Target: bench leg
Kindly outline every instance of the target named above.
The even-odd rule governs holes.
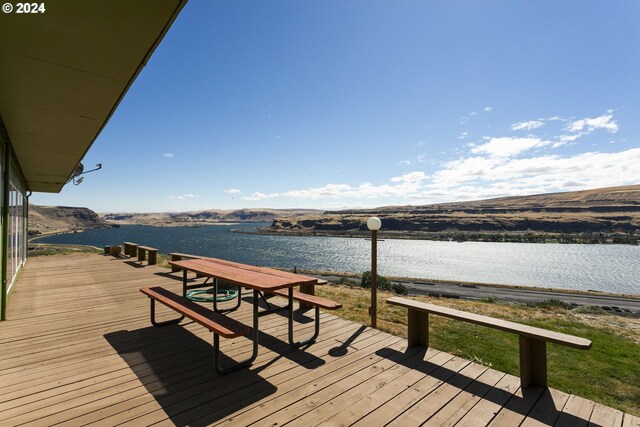
[[[145,261],[146,257],[146,251],[143,249],[138,248],[137,251],[138,262],[139,261]]]
[[[520,367],[521,387],[524,389],[533,386],[538,386],[547,387],[547,368],[546,345],[546,341],[520,336]]]
[[[407,336],[408,346],[414,346],[429,347],[429,314],[415,310],[408,309],[408,334]]]
[[[315,321],[314,334],[309,338],[301,341],[295,342],[293,335],[293,288],[289,288],[288,303],[288,339],[290,345],[297,348],[313,342],[315,341],[319,334],[320,322],[320,316],[319,307],[315,305]]]
[[[259,326],[258,321],[259,317],[258,312],[258,291],[254,289],[253,297],[254,301],[253,308],[253,326],[251,334],[252,344],[252,355],[245,361],[235,363],[225,367],[222,367],[220,363],[220,350],[219,335],[214,333],[214,337],[213,341],[214,347],[214,363],[216,370],[219,374],[226,374],[252,364],[256,359],[258,351],[258,337]]]
[[[313,284],[305,284],[300,286],[300,292],[305,293],[309,295],[315,295],[315,285]],[[307,303],[301,302],[300,301],[299,306],[301,310],[306,310],[312,308],[312,305],[311,305]]]
[[[149,254],[148,261],[148,265],[155,265],[157,260],[157,252],[155,251],[150,251]]]
[[[161,322],[157,322],[155,319],[155,299],[149,297],[150,301],[150,315],[151,323],[155,326],[163,326],[171,324],[179,323],[180,321],[184,319],[185,315],[181,315],[179,318]]]

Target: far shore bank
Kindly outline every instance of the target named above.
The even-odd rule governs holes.
[[[532,233],[527,231],[495,233],[471,232],[458,232],[436,233],[404,231],[388,231],[380,230],[378,234],[378,240],[388,239],[407,240],[420,240],[460,242],[523,243],[549,243],[572,244],[617,244],[640,245],[640,236],[631,236],[627,238],[602,238],[598,235],[590,234],[586,237],[584,233],[562,234],[563,235]],[[371,234],[369,231],[323,231],[271,229],[266,226],[253,231],[234,229],[230,231],[239,233],[261,235],[303,237],[331,237],[354,238],[370,238]]]

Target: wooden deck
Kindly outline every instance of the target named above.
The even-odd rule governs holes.
[[[565,425],[640,426],[640,419],[587,400],[551,389],[519,390],[519,379],[437,350],[406,349],[406,340],[323,313],[319,341],[303,351],[292,349],[286,343],[286,317],[275,315],[261,318],[260,354],[254,366],[220,377],[212,367],[211,334],[193,322],[159,328],[150,326],[148,299],[137,290],[142,286],[163,285],[179,292],[181,275],[156,266],[144,266],[106,255],[66,255],[29,259],[9,304],[9,320],[0,324],[0,425],[161,425],[357,425],[361,426],[396,425],[502,425],[506,426]],[[224,354],[241,360],[250,350],[246,337],[222,341]],[[232,316],[249,324],[249,303]],[[313,322],[304,316],[306,323],[295,331],[297,336],[311,333]]]

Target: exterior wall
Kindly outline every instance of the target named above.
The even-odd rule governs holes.
[[[1,238],[0,251],[2,287],[0,294],[1,311],[0,320],[4,320],[6,316],[6,309],[11,291],[20,271],[26,262],[27,246],[28,221],[27,214],[28,210],[27,187],[16,158],[10,145],[2,143],[0,147],[0,206],[1,210],[0,221]]]

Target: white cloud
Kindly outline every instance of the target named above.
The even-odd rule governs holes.
[[[169,199],[176,200],[182,200],[198,198],[200,197],[199,195],[191,194],[185,194],[181,195],[172,195],[168,196]]]
[[[477,114],[477,112],[470,112],[469,115],[471,117],[476,116]]]
[[[611,133],[616,133],[618,130],[618,126],[611,113],[594,118],[587,118],[570,122],[565,129],[570,132],[583,132],[590,133],[598,129],[604,129]]]
[[[616,153],[587,152],[571,156],[550,155],[521,159],[474,157],[464,158],[446,163],[443,168],[435,173],[430,183],[419,193],[413,196],[415,203],[429,203],[447,201],[479,199],[512,195],[522,195],[575,190],[632,184],[640,181],[640,147]]]
[[[535,137],[520,138],[502,137],[484,137],[490,141],[488,143],[476,146],[471,149],[471,152],[475,154],[486,154],[495,157],[511,157],[533,148],[542,147],[551,143],[550,141],[545,141]]]
[[[530,120],[532,121],[521,122],[515,123],[511,125],[511,130],[532,130],[540,127],[544,125],[545,124],[541,121],[537,120]]]
[[[280,194],[276,193],[271,193],[267,194],[259,192],[254,192],[251,196],[245,197],[243,197],[244,200],[253,201],[275,198],[280,197]]]
[[[224,193],[231,194],[238,194],[242,191],[236,188],[231,188],[226,190],[225,189]]]
[[[292,198],[313,199],[334,198],[361,198],[374,199],[386,197],[408,197],[419,190],[423,184],[428,178],[423,171],[413,171],[390,179],[391,184],[374,185],[370,183],[363,183],[356,187],[346,184],[328,184],[322,187],[310,188],[302,190],[293,190],[283,193],[283,197]]]
[[[424,172],[420,171],[413,171],[415,172],[410,172],[398,177],[394,177],[390,179],[391,182],[398,183],[419,183],[425,180],[427,177]]]
[[[464,139],[468,136],[469,132],[467,131],[462,132],[457,138],[460,139]]]
[[[172,153],[166,153],[162,154],[163,157],[168,158],[173,158],[174,156],[174,154]]]
[[[411,165],[411,161],[409,160],[401,160],[397,162],[399,166],[400,165]]]
[[[572,142],[584,135],[584,133],[577,133],[579,134],[569,135],[561,135],[558,137],[559,143],[554,144],[554,147],[565,144],[565,143]]]
[[[486,112],[491,112],[493,109],[493,107],[488,106],[484,108],[483,111]]]

